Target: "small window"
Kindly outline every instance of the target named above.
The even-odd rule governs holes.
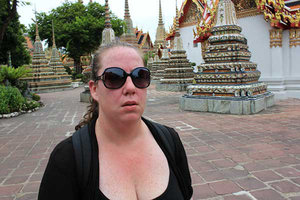
[[[198,43],[193,43],[193,47],[196,48],[198,47]]]

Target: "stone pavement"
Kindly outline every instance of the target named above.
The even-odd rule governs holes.
[[[150,86],[148,93],[148,105],[145,112],[145,116],[159,122],[175,128],[179,133],[187,152],[194,188],[194,200],[201,199],[226,200],[279,200],[283,199],[300,200],[300,99],[290,99],[277,102],[275,106],[266,111],[253,115],[243,116],[181,111],[178,106],[179,98],[183,93],[175,92],[159,92],[154,90],[154,86]],[[0,120],[0,200],[27,200],[36,199],[39,186],[49,155],[56,144],[68,136],[74,131],[74,127],[85,112],[87,104],[79,102],[79,95],[83,88],[78,88],[70,91],[40,94],[45,106],[36,112],[25,114],[15,118]]]

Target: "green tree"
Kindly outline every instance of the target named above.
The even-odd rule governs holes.
[[[37,13],[37,21],[39,28],[39,34],[41,39],[46,41],[47,45],[52,47],[52,29],[51,22],[53,19],[56,39],[56,46],[65,50],[69,57],[73,58],[76,68],[77,73],[81,73],[81,68],[80,57],[84,55],[88,55],[95,51],[100,45],[105,22],[105,7],[97,3],[89,3],[87,6],[80,3],[65,2],[63,5],[52,10],[49,14],[43,13]],[[112,17],[112,28],[116,31],[116,36],[120,36],[123,32],[124,22],[116,17]],[[33,40],[35,36],[35,24],[31,24],[29,34]]]
[[[20,24],[19,19],[19,15],[16,13],[7,26],[3,35],[3,39],[0,46],[0,63],[3,64],[7,64],[8,62],[8,52],[11,52],[11,58],[13,67],[17,67],[25,64],[29,64],[30,60],[30,56],[28,51],[26,49],[23,44],[25,41],[24,36],[23,38],[23,33],[25,29],[25,26]],[[3,0],[0,0],[1,4],[0,3],[0,18],[4,18],[7,17],[7,13],[5,11],[5,7],[5,3],[3,8],[1,5],[3,5]],[[5,21],[0,22],[0,23],[1,25],[6,26],[2,24]],[[1,31],[4,28],[2,27]]]

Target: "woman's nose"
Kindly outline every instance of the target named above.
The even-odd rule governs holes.
[[[123,87],[123,91],[126,93],[134,93],[136,89],[136,88],[133,82],[131,77],[129,75],[126,79],[126,81]]]

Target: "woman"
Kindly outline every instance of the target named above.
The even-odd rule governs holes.
[[[173,129],[150,122],[142,117],[146,104],[147,88],[150,83],[150,71],[144,67],[142,54],[135,47],[121,43],[116,43],[100,48],[96,53],[92,68],[92,79],[89,84],[92,99],[92,104],[84,119],[77,128],[87,124],[92,155],[90,162],[91,166],[89,171],[88,182],[84,188],[80,182],[76,170],[76,159],[74,153],[72,139],[69,138],[58,144],[51,154],[40,188],[39,195],[39,200],[52,199],[136,199],[142,200],[157,199],[191,199],[192,193],[191,180],[185,153],[177,133]],[[170,134],[171,139],[166,142],[164,134]],[[160,131],[158,127],[164,127]],[[172,144],[167,144],[170,140]]]

